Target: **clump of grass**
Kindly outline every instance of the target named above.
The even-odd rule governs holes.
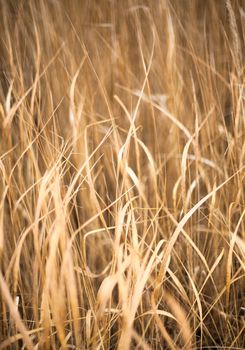
[[[0,349],[201,349],[210,348],[241,349],[245,347],[244,330],[245,326],[244,283],[245,270],[244,183],[245,170],[244,75],[244,1],[238,1],[129,1],[2,1],[0,5],[2,24],[1,42],[0,136]]]

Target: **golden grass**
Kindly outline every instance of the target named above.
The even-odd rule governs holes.
[[[1,21],[0,159],[0,349],[231,349],[245,349],[245,186],[245,99],[244,74],[245,2],[236,0],[219,1],[207,0],[142,1],[130,0],[82,0],[10,1],[0,0]]]

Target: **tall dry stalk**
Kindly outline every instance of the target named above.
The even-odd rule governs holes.
[[[221,1],[205,0],[167,1],[133,0],[13,1],[0,0],[1,23],[0,54],[1,81],[0,93],[0,349],[206,349],[241,349],[245,347],[245,227],[244,223],[245,205],[245,104],[244,70],[245,0]]]

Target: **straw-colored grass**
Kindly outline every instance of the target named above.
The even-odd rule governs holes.
[[[245,349],[245,88],[244,84],[245,0],[158,0],[63,0],[28,1],[1,0],[0,69],[0,349],[187,349]]]

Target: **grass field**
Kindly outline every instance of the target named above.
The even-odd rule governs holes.
[[[102,349],[172,349],[245,349],[245,83],[244,79],[245,35],[245,0],[232,0],[0,0],[1,29],[0,42],[0,349]]]

